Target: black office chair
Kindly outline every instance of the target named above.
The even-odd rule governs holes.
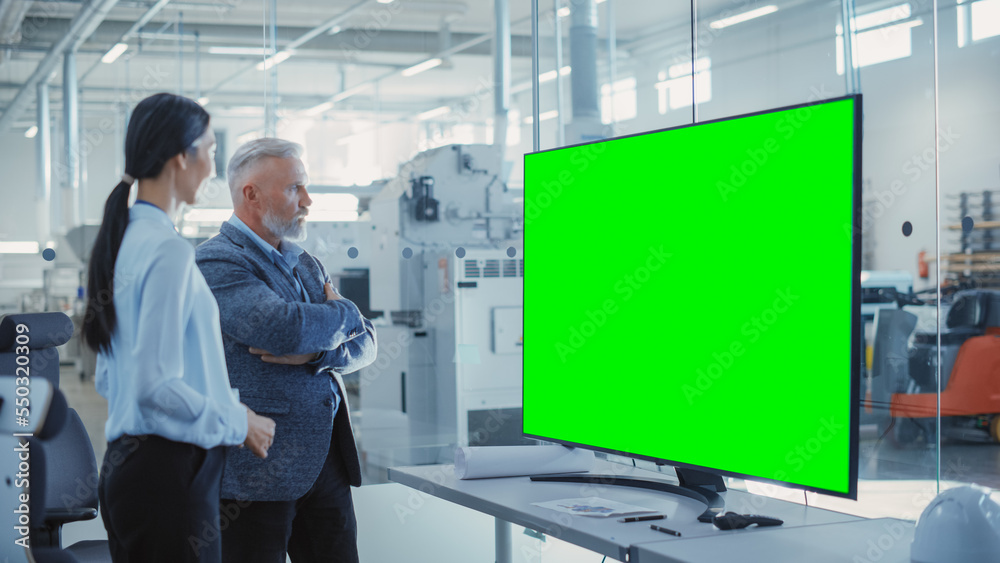
[[[97,517],[98,501],[97,491],[99,475],[94,451],[89,437],[80,417],[74,409],[68,408],[65,426],[57,435],[43,444],[47,459],[45,492],[46,500],[44,525],[32,531],[34,545],[60,548],[62,544],[62,528],[65,524],[93,519]],[[111,563],[111,556],[107,540],[88,540],[75,543],[64,549],[73,554],[80,563]]]
[[[55,347],[66,343],[73,334],[73,323],[64,313],[10,314],[0,319],[0,376],[24,375],[17,371],[19,356],[28,356],[33,397],[36,383],[42,388],[47,384],[61,400],[61,407],[53,410],[63,421],[58,429],[46,431],[49,438],[37,445],[33,460],[41,464],[44,470],[32,464],[32,481],[35,486],[34,499],[45,498],[44,510],[32,510],[31,544],[35,550],[54,553],[60,550],[63,524],[93,519],[97,516],[98,467],[91,441],[78,414],[67,406],[58,390],[59,370],[59,356]],[[106,540],[78,542],[66,549],[82,562],[111,563],[110,552]],[[31,399],[31,412],[34,417],[39,405]]]
[[[45,519],[45,492],[46,458],[42,443],[61,431],[65,424],[67,409],[66,399],[45,380],[31,381],[28,393],[18,394],[19,388],[29,386],[19,385],[15,377],[0,377],[0,450],[18,454],[0,456],[0,505],[12,509],[0,512],[0,539],[3,543],[6,560],[13,562],[62,563],[77,563],[78,558],[56,547],[34,547],[30,533],[32,523]],[[17,404],[17,397],[28,397],[30,401],[29,416],[24,417]]]

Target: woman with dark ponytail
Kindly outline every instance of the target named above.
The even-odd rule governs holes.
[[[82,329],[87,344],[98,353],[96,390],[108,400],[108,418],[104,432],[109,442],[98,484],[101,510],[114,562],[219,562],[219,492],[226,445],[245,445],[259,457],[265,457],[274,435],[274,423],[240,404],[236,391],[230,388],[222,343],[217,303],[195,263],[193,246],[178,235],[171,219],[183,203],[193,204],[199,187],[211,173],[215,141],[206,110],[189,99],[169,94],[158,94],[142,100],[133,111],[126,136],[125,173],[108,198],[90,260],[87,309]],[[138,181],[136,204],[129,208],[130,188]]]

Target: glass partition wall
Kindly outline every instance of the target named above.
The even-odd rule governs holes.
[[[166,89],[197,98],[210,111],[219,141],[218,174],[240,143],[273,134],[303,144],[313,203],[306,249],[322,260],[341,291],[377,321],[380,355],[373,365],[346,378],[367,483],[385,482],[387,467],[452,462],[456,446],[525,444],[520,434],[521,282],[525,274],[524,235],[540,202],[524,201],[524,153],[858,93],[864,99],[862,265],[865,366],[861,387],[859,499],[855,502],[733,481],[730,485],[868,516],[916,517],[939,489],[963,482],[1000,487],[1000,427],[992,339],[1000,324],[995,198],[1000,202],[1000,72],[1000,0],[844,0],[839,2],[719,0],[538,0],[535,20],[530,2],[223,2],[204,9],[171,7],[135,33],[141,44],[105,65],[93,53],[81,55],[84,139],[94,139],[82,164],[92,193],[83,206],[84,219],[97,220],[105,197],[99,193],[121,174],[120,148],[128,110],[145,95]],[[178,223],[182,233],[196,243],[213,235],[232,210],[225,179],[220,176]],[[601,217],[642,205],[645,186],[614,186],[583,221],[601,230]],[[754,272],[732,272],[730,295],[699,295],[697,272],[690,273],[691,299],[739,299],[742,278]],[[816,319],[813,347],[817,364],[830,354],[821,319]],[[787,268],[810,268],[822,255],[786,255]],[[566,279],[581,284],[586,266]],[[808,464],[811,443],[795,458]],[[608,385],[627,374],[608,372]],[[747,416],[732,416],[735,429]],[[789,369],[778,357],[773,369]]]
[[[1000,407],[983,398],[993,392],[995,353],[987,336],[996,330],[990,307],[997,294],[993,199],[1000,180],[1000,115],[992,100],[999,91],[997,1],[751,2],[704,0],[688,3],[654,3],[623,0],[539,2],[537,123],[521,134],[523,150],[551,148],[858,93],[864,100],[862,255],[864,366],[861,387],[859,497],[856,503],[745,482],[749,490],[868,516],[892,516],[915,519],[938,491],[961,483],[1000,484],[998,437]],[[607,202],[595,202],[594,228],[599,230],[602,213],[628,213],[629,206],[641,205],[644,186],[619,186],[609,190]],[[824,343],[822,319],[816,319],[815,362],[823,362],[830,350]],[[786,256],[788,268],[806,268],[823,256]],[[739,295],[740,278],[753,272],[733,272],[731,299]],[[526,116],[533,110],[527,99],[514,105]],[[810,443],[792,457],[808,462]],[[528,144],[536,128],[539,142],[534,148]],[[775,357],[775,370],[789,368]]]
[[[993,203],[1000,185],[1000,112],[995,101],[1000,93],[1000,74],[995,71],[1000,60],[1000,2],[994,0],[939,2],[937,25],[938,96],[937,151],[939,198],[937,233],[940,239],[939,252],[928,268],[932,281],[938,273],[946,295],[952,295],[950,312],[941,315],[941,398],[939,475],[943,485],[976,482],[993,488],[1000,487],[1000,472],[998,468],[1000,432],[994,364],[998,356],[990,338],[980,336],[995,334],[997,308],[993,304],[998,291]],[[913,151],[899,169],[904,179],[930,175],[934,171],[927,163],[932,143]],[[985,309],[965,320],[955,309],[973,299],[985,299]],[[918,16],[929,22],[928,2],[915,6]],[[965,339],[956,335],[971,325],[975,336]]]

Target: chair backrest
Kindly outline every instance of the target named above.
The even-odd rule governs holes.
[[[909,364],[908,341],[917,324],[917,317],[909,312],[893,309],[879,309],[875,319],[871,373],[873,384],[879,391],[873,390],[873,400],[884,405],[888,404],[889,396],[893,393],[902,391],[909,376]]]
[[[27,354],[19,353],[13,350],[9,351],[0,351],[0,375],[11,376],[23,375],[26,371],[31,377],[37,380],[47,380],[54,388],[58,389],[60,372],[59,361],[59,354],[57,348],[49,348],[45,349],[28,349]]]
[[[18,367],[30,367],[30,377],[47,379],[55,389],[59,387],[59,355],[56,347],[67,343],[74,333],[74,326],[71,320],[66,314],[57,312],[6,315],[0,319],[0,375],[15,376]],[[19,363],[19,357],[27,356],[27,363]]]
[[[11,351],[18,345],[17,336],[22,334],[28,336],[28,346],[32,349],[40,349],[51,348],[62,345],[69,341],[74,333],[74,327],[72,321],[66,314],[59,312],[47,312],[45,313],[31,313],[7,315],[0,319],[0,351]],[[22,324],[26,328],[19,328]]]
[[[0,372],[0,433],[8,435],[18,433],[37,435],[43,431],[50,435],[61,430],[61,422],[65,419],[66,399],[44,379],[20,378]],[[58,394],[61,404],[52,410],[53,402]]]
[[[79,415],[73,408],[67,410],[66,422],[62,431],[49,440],[44,442],[43,447],[48,454],[47,459],[46,509],[48,513],[71,511],[90,508],[96,510],[98,506],[98,468],[94,451],[89,436]]]
[[[0,434],[0,451],[5,452],[0,458],[0,506],[5,507],[0,513],[0,541],[5,546],[4,552],[12,562],[29,562],[30,542],[30,524],[39,516],[37,511],[44,511],[44,505],[40,506],[30,501],[35,500],[28,490],[28,480],[17,476],[26,473],[17,454],[11,455],[7,452],[19,452],[22,448],[29,457],[25,464],[30,464],[32,470],[36,469],[36,458],[30,444],[25,448],[21,443],[27,444],[27,439]],[[33,481],[35,475],[30,475]]]
[[[46,477],[48,473],[45,451],[41,441],[62,432],[69,410],[64,396],[43,379],[31,381],[30,392],[26,395],[30,400],[30,425],[23,427],[17,424],[17,409],[18,387],[15,377],[0,377],[0,451],[15,454],[0,456],[0,506],[11,508],[0,512],[0,540],[5,544],[4,555],[12,562],[54,563],[76,561],[76,557],[57,549],[39,549],[31,547],[31,529],[46,519]],[[14,436],[14,433],[34,434],[34,437]]]

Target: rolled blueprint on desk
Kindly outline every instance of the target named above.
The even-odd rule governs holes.
[[[503,477],[559,473],[586,472],[592,468],[594,460],[593,452],[589,450],[553,445],[551,446],[515,446],[465,447],[457,448],[455,456],[455,475],[460,479],[469,479]]]

